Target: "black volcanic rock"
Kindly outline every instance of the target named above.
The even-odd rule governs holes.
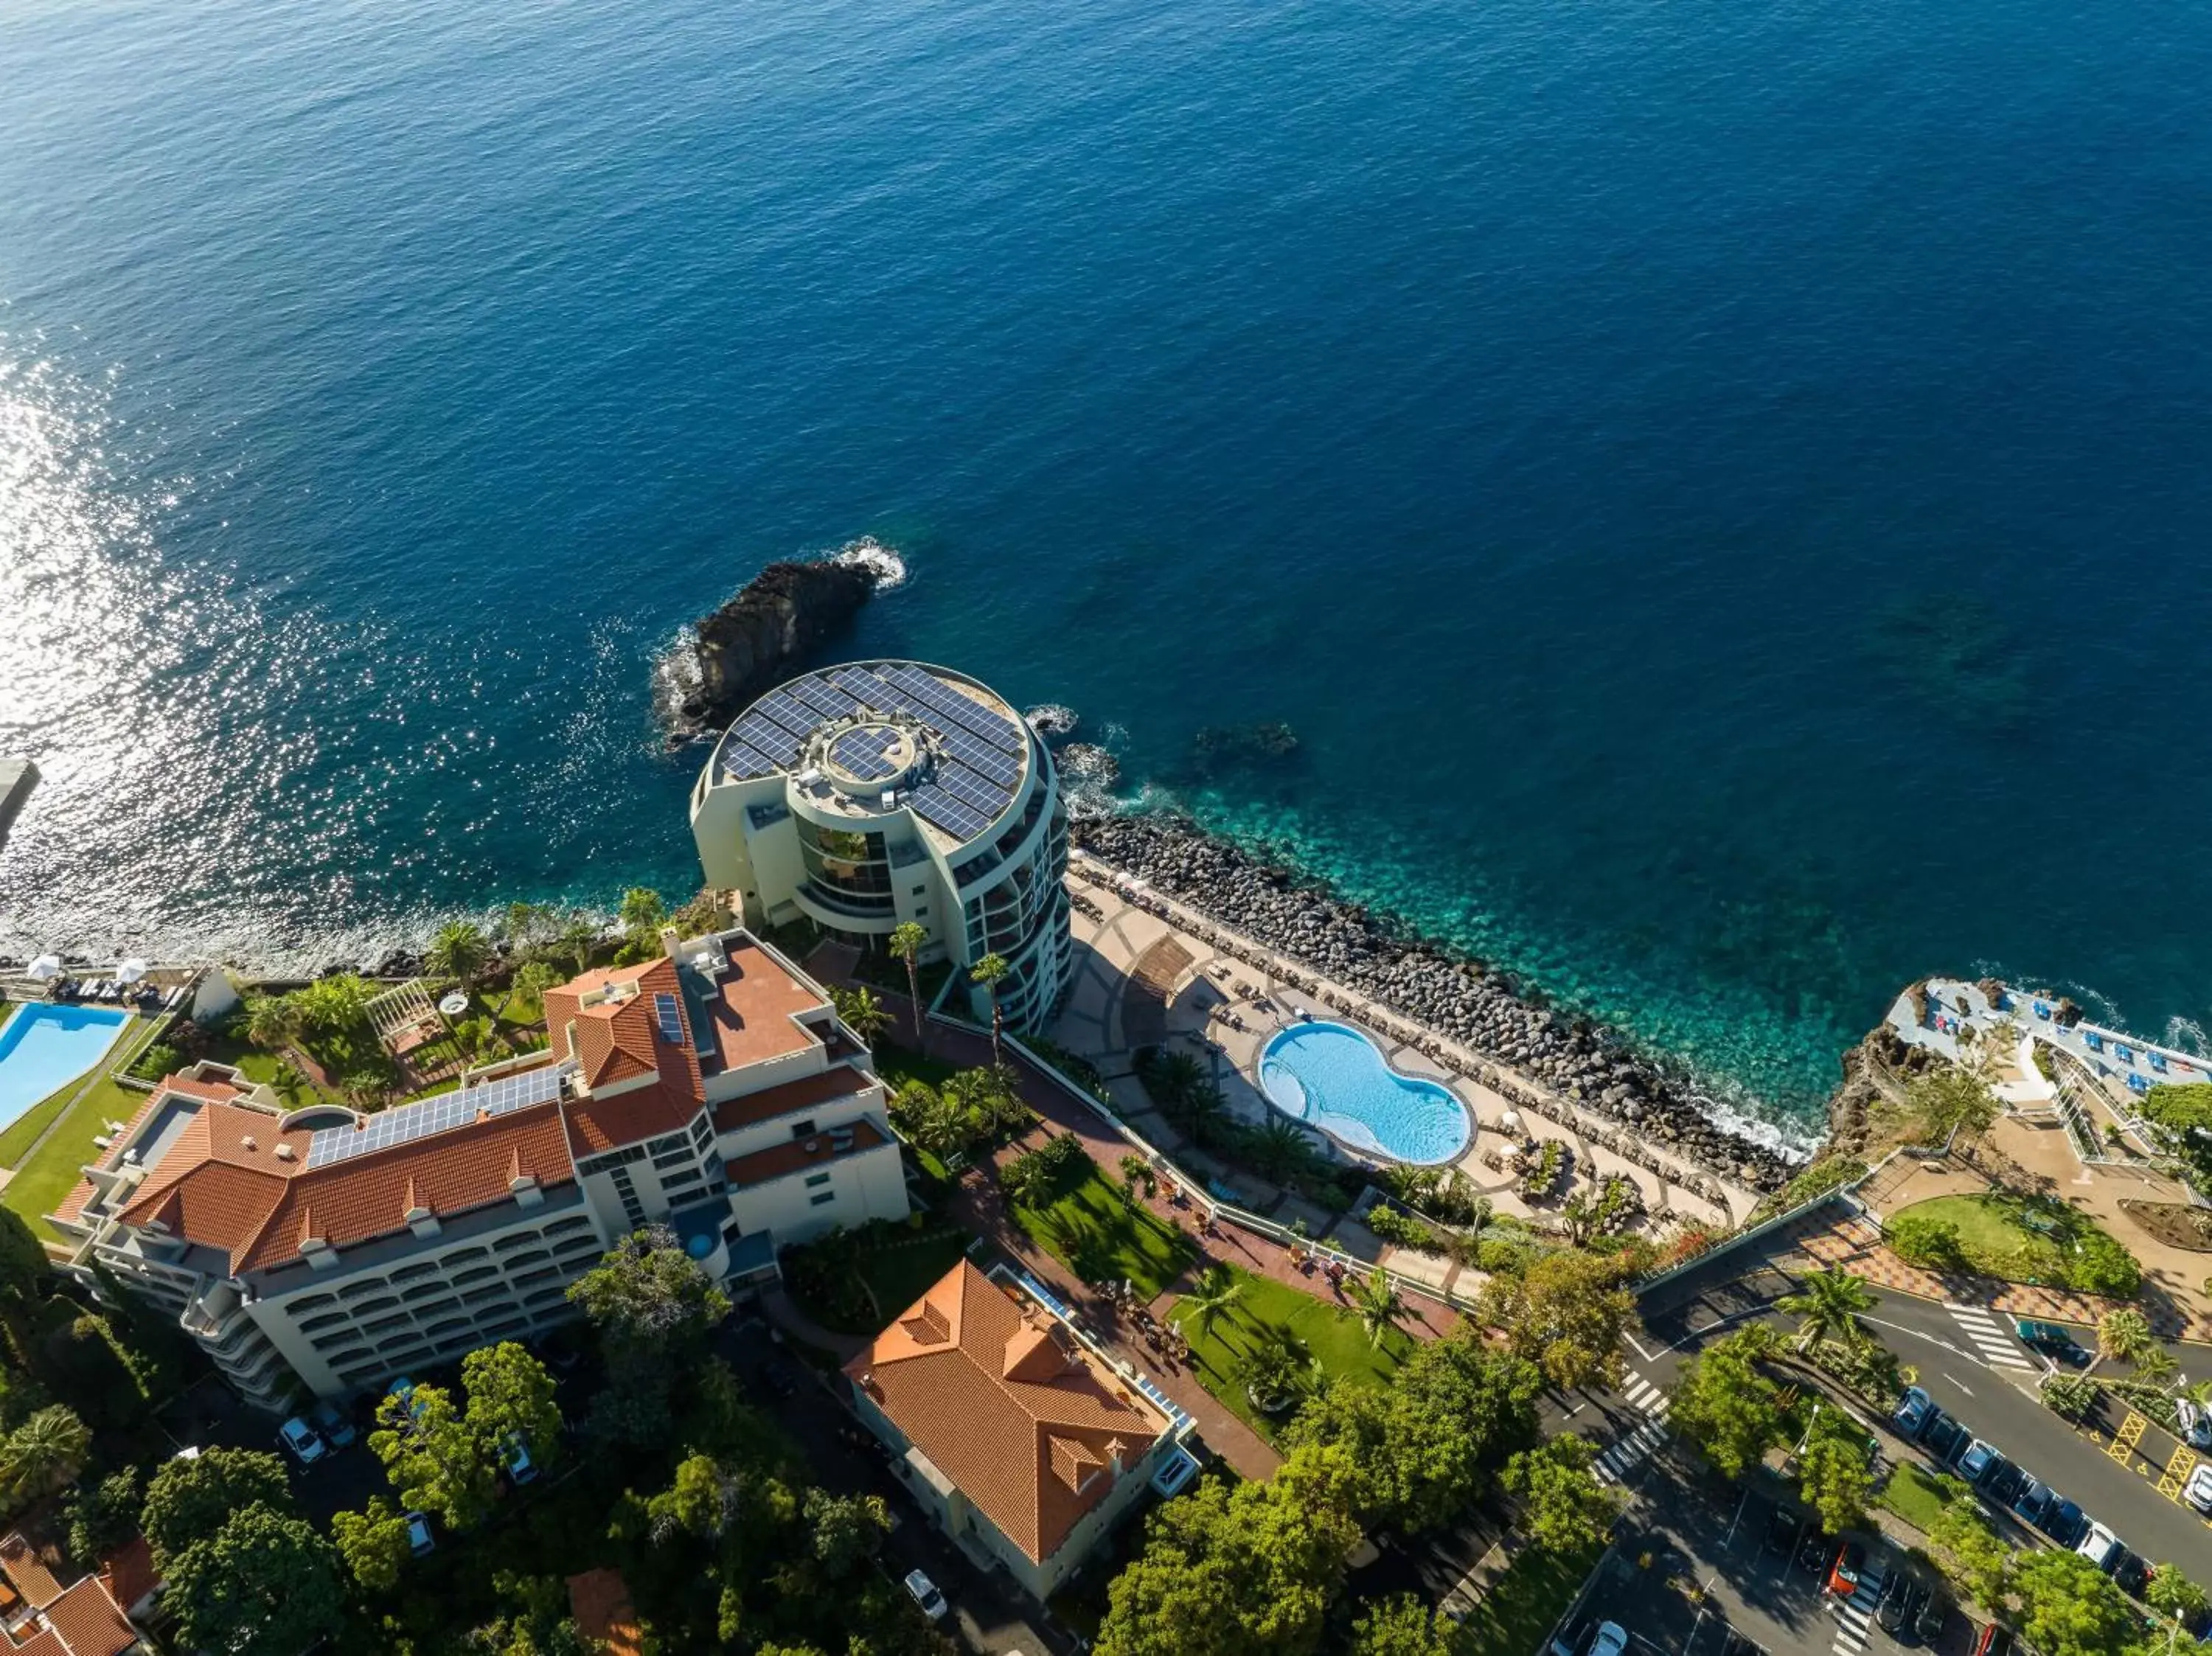
[[[792,561],[772,562],[727,602],[697,623],[693,646],[697,672],[678,710],[684,723],[696,729],[724,724],[745,705],[786,676],[793,665],[846,628],[877,588],[878,575],[859,561]]]

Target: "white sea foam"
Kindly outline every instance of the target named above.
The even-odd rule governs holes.
[[[874,575],[878,592],[894,591],[905,584],[910,575],[908,565],[897,551],[867,534],[842,546],[831,556],[831,561],[863,567]]]
[[[1051,740],[1061,740],[1072,736],[1079,725],[1079,714],[1064,704],[1044,703],[1026,710],[1024,717],[1042,735]]]
[[[702,683],[697,657],[697,635],[696,628],[688,623],[679,628],[655,655],[651,666],[651,699],[655,720],[665,730],[680,726],[684,705]]]

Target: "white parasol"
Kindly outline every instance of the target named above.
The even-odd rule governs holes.
[[[33,961],[27,969],[28,976],[40,980],[46,980],[59,976],[63,968],[63,963],[58,955],[49,954],[40,955]]]
[[[142,957],[131,957],[119,961],[114,968],[112,974],[115,981],[123,984],[135,983],[143,979],[150,969],[150,963]]]

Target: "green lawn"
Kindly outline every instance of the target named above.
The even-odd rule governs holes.
[[[1924,1532],[1931,1530],[1950,1500],[1932,1475],[1915,1462],[1899,1463],[1876,1501]]]
[[[2122,1247],[2087,1216],[2063,1204],[2001,1192],[1980,1194],[1940,1197],[1911,1204],[1890,1217],[1893,1223],[1910,1218],[1936,1221],[1954,1226],[1968,1267],[1976,1274],[2017,1282],[2085,1286],[2073,1275],[2078,1239],[2097,1238],[2117,1253]]]
[[[1318,1380],[1322,1384],[1341,1378],[1362,1383],[1384,1384],[1415,1348],[1415,1342],[1402,1331],[1390,1330],[1376,1347],[1353,1313],[1289,1286],[1231,1267],[1240,1286],[1237,1298],[1202,1335],[1194,1316],[1177,1323],[1191,1343],[1196,1376],[1208,1391],[1254,1428],[1269,1437],[1281,1422],[1258,1415],[1236,1375],[1262,1325],[1288,1327],[1319,1364]]]
[[[1133,1207],[1119,1188],[1092,1166],[1080,1180],[1042,1210],[1017,1205],[1012,1210],[1016,1221],[1030,1236],[1087,1283],[1127,1278],[1133,1282],[1141,1300],[1154,1299],[1178,1277],[1195,1253],[1191,1240],[1146,1210]]]
[[[908,1081],[921,1080],[935,1089],[959,1071],[960,1067],[902,1043],[888,1032],[878,1036],[872,1049],[873,1064],[889,1094],[896,1095]],[[910,1038],[912,1027],[902,1024],[901,1028]]]
[[[101,1076],[73,1108],[67,1108],[84,1081],[82,1077],[38,1103],[0,1134],[0,1165],[15,1168],[0,1200],[43,1232],[52,1232],[43,1218],[78,1180],[81,1168],[97,1153],[92,1140],[104,1131],[108,1119],[130,1120],[145,1103],[148,1094],[123,1087],[114,1077],[134,1060],[149,1040],[155,1023],[143,1020],[112,1048]],[[26,1155],[46,1126],[59,1119],[59,1125],[34,1155]]]
[[[1555,1555],[1531,1549],[1520,1555],[1464,1620],[1461,1640],[1453,1647],[1468,1656],[1531,1656],[1565,1611],[1604,1550],[1601,1547],[1585,1553]]]

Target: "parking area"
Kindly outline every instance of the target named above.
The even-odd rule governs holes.
[[[1666,1475],[1644,1480],[1645,1505],[1626,1527],[1601,1580],[1580,1606],[1563,1640],[1575,1656],[1589,1656],[1602,1621],[1613,1622],[1629,1635],[1629,1656],[1892,1656],[1904,1650],[1936,1656],[1969,1656],[1980,1629],[1945,1598],[1929,1575],[1872,1536],[1856,1535],[1830,1541],[1775,1488],[1705,1483],[1692,1466],[1669,1462]],[[1901,1609],[1922,1611],[1892,1629],[1875,1611],[1883,1592],[1892,1587],[1915,1594],[1932,1587],[1923,1604],[1906,1597]],[[1844,1544],[1856,1550],[1847,1562],[1856,1586],[1847,1598],[1829,1587]]]

